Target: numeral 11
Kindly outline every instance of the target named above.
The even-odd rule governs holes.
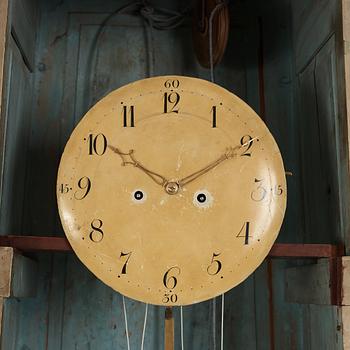
[[[134,105],[130,106],[129,114],[130,119],[128,124],[128,113],[127,106],[123,106],[123,127],[135,127],[135,122],[134,109]]]

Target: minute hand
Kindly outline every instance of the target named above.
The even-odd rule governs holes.
[[[182,187],[208,172],[217,166],[225,160],[233,158],[238,155],[238,150],[242,148],[246,147],[254,141],[257,137],[251,139],[243,144],[239,146],[233,147],[228,147],[223,155],[216,160],[209,164],[205,167],[178,181],[178,184]]]
[[[222,155],[216,160],[212,162],[203,168],[185,177],[178,181],[178,184],[182,187],[208,172],[226,160],[234,157],[237,155],[236,151],[242,147],[237,146],[239,147],[232,148],[234,147],[227,148],[226,152]]]

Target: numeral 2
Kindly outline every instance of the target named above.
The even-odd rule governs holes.
[[[254,141],[252,137],[250,135],[246,135],[241,138],[240,143],[243,148],[245,148],[243,154],[242,152],[241,156],[246,156],[251,157],[251,153],[247,151],[251,148]]]
[[[128,108],[127,106],[123,106],[123,127],[135,127],[135,109],[133,105],[129,107],[129,111],[128,113]]]

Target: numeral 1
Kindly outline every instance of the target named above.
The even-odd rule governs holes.
[[[235,237],[241,237],[245,238],[245,243],[243,244],[248,245],[249,243],[249,238],[250,236],[249,236],[250,222],[245,222],[239,232],[237,236]],[[242,234],[243,232],[243,236]]]
[[[217,117],[216,110],[217,112],[216,106],[213,106],[211,112],[212,110],[212,127],[215,128],[217,127]]]
[[[128,112],[128,108],[127,106],[123,106],[123,127],[135,127],[135,109],[133,105],[131,107],[130,105],[129,114]],[[128,113],[130,118],[128,121]]]

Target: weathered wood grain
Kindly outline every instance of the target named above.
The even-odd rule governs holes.
[[[10,247],[0,247],[0,297],[33,297],[36,293],[36,276],[37,268],[35,262],[26,257],[23,256]]]
[[[300,73],[309,63],[312,58],[328,39],[335,30],[336,28],[336,0],[321,0],[316,3],[312,0],[296,0],[291,1],[293,26],[293,33],[295,52],[295,61],[297,73]]]
[[[34,61],[36,42],[37,29],[37,25],[38,7],[37,0],[13,0],[11,3],[12,11],[10,12],[16,15],[11,16],[11,34],[15,39],[18,46],[22,54],[23,59],[31,72],[34,68]],[[28,30],[29,27],[32,30]]]
[[[332,302],[331,297],[332,296],[331,289],[333,287],[331,283],[331,274],[330,263],[328,259],[321,259],[315,263],[309,264],[304,266],[292,267],[285,270],[285,298],[287,302],[303,304],[331,305]]]
[[[0,296],[3,297],[9,297],[11,293],[11,282],[12,270],[13,252],[13,248],[5,247],[1,247],[0,250]]]

